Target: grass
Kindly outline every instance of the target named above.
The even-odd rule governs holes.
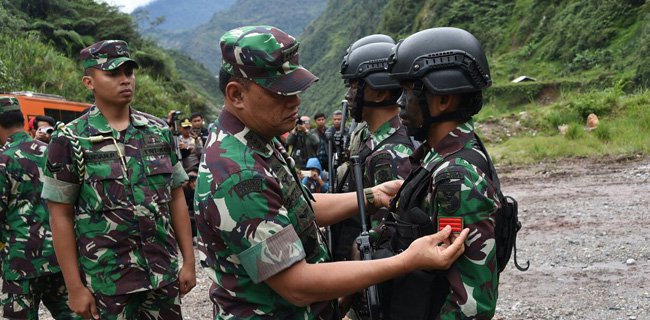
[[[650,154],[650,90],[626,94],[615,88],[585,93],[565,92],[553,105],[541,106],[532,103],[524,107],[529,114],[527,121],[520,121],[525,128],[521,134],[516,135],[502,143],[489,145],[488,147],[497,164],[525,164],[571,157],[596,157],[622,155]],[[586,113],[596,109],[599,117],[599,124],[596,129],[589,131],[585,128]],[[563,136],[556,127],[563,123],[569,127]],[[501,117],[511,115],[512,111],[502,112]],[[479,117],[478,122],[485,118]],[[485,108],[491,110],[489,105]],[[493,117],[498,115],[491,113]]]

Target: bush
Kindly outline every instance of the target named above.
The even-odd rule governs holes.
[[[583,126],[579,124],[574,123],[570,123],[567,131],[565,137],[570,140],[576,140],[581,138],[585,136],[585,131]]]
[[[605,124],[600,124],[597,128],[593,130],[594,135],[601,141],[607,142],[612,140],[612,131],[609,125]]]

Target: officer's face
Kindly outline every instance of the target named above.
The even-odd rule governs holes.
[[[282,134],[293,129],[298,118],[298,109],[301,101],[298,95],[285,96],[274,93],[251,81],[247,87],[242,92],[243,97],[241,111],[242,121],[253,131],[269,139]]]
[[[132,101],[135,90],[135,76],[132,64],[128,63],[124,63],[118,68],[113,70],[107,71],[96,69],[91,71],[88,76],[84,76],[82,80],[87,88],[93,91],[97,104],[101,106],[120,106],[127,105]]]

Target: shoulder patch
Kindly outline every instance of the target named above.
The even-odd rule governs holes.
[[[385,163],[375,167],[374,181],[374,185],[381,184],[381,183],[389,181],[393,179],[392,174],[392,169],[389,163]]]
[[[263,183],[263,179],[249,179],[240,182],[232,187],[232,188],[239,197],[242,198],[247,194],[255,192],[262,192],[263,188],[262,187]]]
[[[436,184],[444,180],[459,179],[463,179],[464,175],[460,172],[456,171],[447,171],[439,173],[435,177],[434,184]]]
[[[448,183],[444,183],[436,187],[435,192],[436,201],[438,205],[438,213],[444,213],[448,215],[452,214],[457,211],[460,207],[460,200],[461,182],[450,182]]]

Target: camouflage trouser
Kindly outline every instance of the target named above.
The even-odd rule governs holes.
[[[116,295],[112,296],[99,294],[95,294],[99,313],[102,320],[171,320],[182,319],[180,303],[180,294],[178,281],[163,287],[157,289],[121,295]]]
[[[3,314],[4,318],[13,319],[38,319],[38,311],[41,300],[50,313],[56,319],[81,319],[69,309],[67,302],[67,293],[62,274],[58,273],[30,279],[18,280],[15,281],[3,280],[2,295],[1,302],[3,306]]]

